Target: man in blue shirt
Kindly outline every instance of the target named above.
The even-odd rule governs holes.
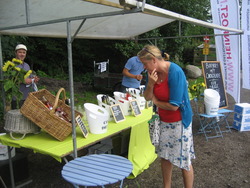
[[[134,56],[129,59],[125,65],[125,66],[122,73],[123,75],[122,83],[121,88],[121,92],[126,92],[126,88],[136,88],[138,89],[140,85],[141,81],[143,77],[141,73],[143,72],[144,68],[144,67],[142,63],[137,56]]]

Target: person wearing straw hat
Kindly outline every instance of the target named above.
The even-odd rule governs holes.
[[[23,96],[20,102],[19,103],[19,108],[21,107],[25,100],[28,96],[29,92],[32,91],[31,88],[35,91],[37,91],[36,83],[38,83],[39,79],[40,78],[31,74],[30,76],[25,79],[25,83],[21,83],[20,86],[20,90],[23,94]],[[26,57],[27,53],[27,47],[23,44],[18,44],[15,49],[15,58],[22,61],[20,62],[23,62],[15,66],[18,67],[25,70],[25,71],[29,71],[30,70],[30,66],[25,62],[24,61]],[[11,107],[12,109],[16,109],[17,107],[17,102],[15,97],[14,96],[12,100]]]
[[[137,55],[143,64],[145,69],[148,71],[148,77],[145,91],[144,92],[144,96],[146,100],[152,100],[155,105],[157,106],[160,119],[160,131],[158,155],[161,159],[161,165],[164,188],[171,187],[171,181],[173,165],[179,167],[182,171],[185,188],[193,188],[194,175],[191,160],[195,158],[192,131],[192,110],[188,94],[188,90],[187,86],[186,77],[182,69],[177,64],[163,59],[160,49],[153,45],[146,45]]]

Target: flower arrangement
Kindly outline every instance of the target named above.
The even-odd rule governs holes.
[[[204,82],[204,78],[201,77],[193,81],[190,81],[189,84],[188,89],[190,100],[192,100],[196,98],[199,102],[201,99],[201,97],[203,97],[202,93],[203,94],[206,87],[205,83]]]
[[[3,82],[4,92],[5,90],[6,103],[10,103],[13,97],[15,96],[17,100],[17,105],[21,99],[23,94],[19,91],[20,85],[20,83],[24,83],[25,79],[30,76],[30,75],[32,72],[32,70],[26,71],[16,66],[19,64],[22,64],[23,62],[21,60],[14,58],[13,57],[12,61],[7,61],[2,68],[2,69],[4,73],[4,79],[0,81]]]

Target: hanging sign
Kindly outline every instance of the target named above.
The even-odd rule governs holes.
[[[203,38],[204,42],[203,53],[203,55],[208,55],[209,53],[209,38],[210,37],[206,36]]]

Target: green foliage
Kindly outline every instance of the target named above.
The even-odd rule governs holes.
[[[48,74],[47,75],[44,71],[38,70],[37,72],[37,76],[42,77],[49,77]]]
[[[97,100],[96,96],[98,95],[98,92],[94,91],[86,91],[80,94],[79,93],[75,94],[75,103],[76,107],[78,105],[83,105],[85,103],[90,103],[97,104]]]
[[[89,72],[84,74],[82,79],[83,81],[82,82],[87,85],[92,85],[93,84],[93,80],[94,76],[93,72]]]

